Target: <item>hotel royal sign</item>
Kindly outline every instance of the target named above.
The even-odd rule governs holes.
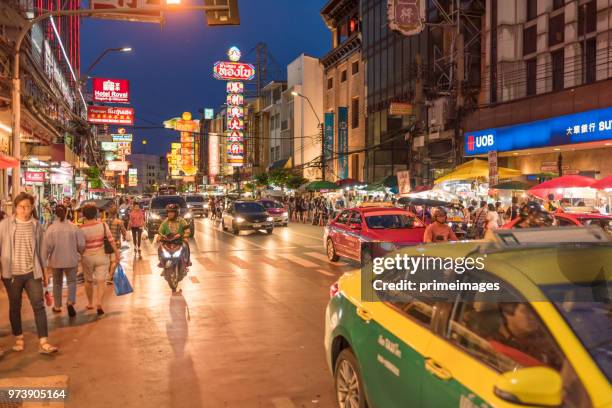
[[[244,96],[244,85],[242,81],[247,81],[252,79],[255,75],[255,69],[253,65],[246,63],[240,63],[241,53],[237,47],[232,47],[228,50],[227,54],[230,61],[224,62],[216,62],[213,68],[214,77],[219,80],[227,80],[227,128],[226,139],[227,163],[234,167],[242,167],[244,164]]]

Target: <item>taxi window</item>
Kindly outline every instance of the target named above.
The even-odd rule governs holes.
[[[576,224],[570,220],[562,217],[557,217],[557,222],[560,227],[571,227],[576,226]]]
[[[497,302],[473,292],[464,292],[455,305],[448,324],[445,336],[448,340],[478,360],[501,372],[508,372],[522,367],[545,366],[555,369],[561,374],[564,384],[564,406],[576,407],[589,405],[587,394],[570,364],[546,327],[528,302],[507,285],[502,283],[502,289],[506,294],[505,300],[514,296],[515,302]],[[480,282],[490,281],[486,279],[476,279]]]
[[[339,216],[336,221],[336,223],[342,224],[346,224],[348,220],[350,213],[350,211],[344,210]]]

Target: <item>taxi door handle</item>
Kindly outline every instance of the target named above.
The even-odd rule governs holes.
[[[452,378],[452,374],[446,369],[434,360],[430,358],[425,360],[425,369],[431,374],[443,380],[449,380]]]
[[[358,307],[356,311],[357,315],[363,320],[368,323],[372,320],[372,317],[370,313],[366,310],[360,307]]]

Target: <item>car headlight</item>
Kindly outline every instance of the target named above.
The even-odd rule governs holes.
[[[159,220],[160,219],[160,215],[156,213],[151,213],[150,215],[151,219],[155,220]]]
[[[187,208],[191,208],[192,206],[193,205],[187,204]]]
[[[235,220],[237,223],[241,223],[245,221],[245,219],[241,217],[236,217]]]
[[[288,216],[288,212],[283,212],[283,216],[286,216],[284,217]]]
[[[210,206],[208,204],[204,204],[203,207],[203,208],[207,208]]]
[[[453,222],[450,222],[449,225],[451,227],[453,227],[454,223],[453,225]]]
[[[192,214],[189,212],[187,213],[185,213],[184,218],[186,219],[190,219],[192,218]]]
[[[267,217],[266,221],[267,220],[269,222],[273,221],[273,217]]]

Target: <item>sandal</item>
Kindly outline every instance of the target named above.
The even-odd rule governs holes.
[[[52,309],[53,313],[61,313],[62,311],[62,309],[61,308],[57,308],[53,307]]]
[[[24,350],[25,346],[25,344],[23,336],[18,336],[16,339],[15,344],[12,348],[13,351],[20,352]]]
[[[58,348],[48,343],[44,343],[39,345],[39,353],[42,354],[52,354],[58,351]]]

